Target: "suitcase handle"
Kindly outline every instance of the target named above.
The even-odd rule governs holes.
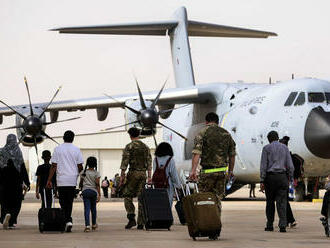
[[[174,187],[175,193],[178,201],[180,201],[180,199],[179,195],[177,191],[177,189],[178,188]],[[183,193],[183,197],[187,196],[186,195],[185,189],[184,188],[182,184],[181,183],[181,188]]]
[[[44,195],[44,202],[45,208],[47,208],[46,193],[45,187],[43,191]],[[53,208],[55,208],[55,203],[53,189],[51,189],[52,200]]]
[[[155,189],[155,187],[153,183],[146,183],[145,185],[145,189],[151,188]]]
[[[189,187],[189,183],[193,183],[194,187],[194,188],[198,194],[199,192],[198,186],[196,181],[191,181],[187,180],[186,183],[185,187],[186,185],[186,195],[191,195],[191,192]]]

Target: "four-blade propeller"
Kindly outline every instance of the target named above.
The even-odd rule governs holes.
[[[167,126],[159,121],[159,117],[161,114],[169,112],[178,108],[176,108],[159,111],[155,108],[159,100],[163,90],[166,84],[167,80],[166,80],[158,94],[149,107],[147,106],[144,98],[138,83],[136,77],[135,80],[139,96],[140,106],[141,104],[141,109],[139,110],[134,109],[124,103],[121,103],[111,96],[104,94],[108,97],[119,103],[123,109],[127,109],[137,115],[137,120],[133,122],[127,123],[122,125],[104,129],[101,131],[106,131],[118,128],[127,126],[132,124],[139,123],[143,129],[151,129],[154,139],[156,145],[157,147],[157,143],[154,135],[155,133],[153,130],[155,129],[157,124],[158,124],[170,130],[179,136],[186,140],[188,139],[183,135],[171,128]],[[183,105],[186,106],[188,105]]]
[[[26,116],[19,112],[15,109],[4,102],[0,100],[0,104],[1,103],[13,111],[17,115],[23,119],[22,123],[9,127],[1,129],[0,130],[13,129],[23,129],[24,131],[22,137],[19,137],[19,143],[22,143],[27,136],[31,137],[31,140],[36,150],[37,155],[38,153],[37,144],[38,142],[37,137],[41,136],[45,138],[51,139],[53,141],[58,144],[55,140],[45,133],[44,128],[45,126],[59,122],[71,121],[72,120],[78,119],[81,117],[77,117],[59,121],[51,122],[45,122],[44,114],[48,109],[59,92],[61,88],[60,86],[53,96],[48,104],[44,106],[42,112],[37,114],[33,109],[28,83],[26,77],[24,77],[24,80],[28,96],[29,104],[29,114]]]

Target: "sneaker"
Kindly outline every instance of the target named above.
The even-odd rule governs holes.
[[[265,227],[265,229],[263,230],[268,231],[274,231],[274,228],[272,227]]]
[[[96,231],[96,230],[98,227],[98,225],[96,224],[94,225],[92,225],[92,230],[95,231]]]
[[[73,225],[72,222],[67,222],[66,225],[66,232],[71,232],[72,226]]]
[[[6,214],[3,222],[3,229],[8,229],[9,223],[9,219],[10,221],[11,215],[10,214]]]
[[[14,225],[12,225],[8,227],[8,229],[13,230],[16,228]]]
[[[90,226],[86,226],[84,230],[84,232],[90,232]]]
[[[292,228],[296,227],[297,226],[297,222],[295,221],[291,223],[289,223],[289,227]]]
[[[284,227],[280,227],[279,233],[280,232],[285,233],[286,232],[286,228]]]
[[[139,224],[137,227],[138,230],[143,230],[144,226]]]

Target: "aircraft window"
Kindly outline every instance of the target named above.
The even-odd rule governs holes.
[[[294,106],[300,106],[304,104],[305,102],[305,92],[300,92],[298,96],[296,102],[295,100]]]
[[[316,92],[314,93],[308,93],[308,101],[310,102],[321,103],[325,101],[325,98],[324,93],[320,92]]]
[[[298,93],[299,92],[291,92],[284,105],[285,106],[291,106],[296,97]]]
[[[326,92],[325,94],[327,103],[329,104],[330,102],[330,92]]]

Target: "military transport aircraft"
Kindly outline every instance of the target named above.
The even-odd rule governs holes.
[[[305,176],[309,177],[330,175],[330,82],[311,78],[299,79],[273,84],[219,83],[196,85],[193,70],[190,51],[189,36],[211,37],[264,38],[277,35],[274,33],[212,24],[188,20],[186,9],[182,6],[175,13],[172,19],[167,21],[80,27],[69,27],[52,29],[61,33],[82,34],[95,34],[104,35],[108,34],[125,35],[157,35],[170,37],[172,59],[176,84],[176,88],[158,91],[142,93],[138,84],[138,94],[132,94],[53,102],[48,106],[44,103],[34,105],[50,113],[52,123],[56,121],[59,111],[66,111],[92,109],[96,109],[98,121],[106,120],[109,108],[122,107],[126,112],[126,127],[136,126],[142,129],[144,136],[154,136],[157,124],[164,126],[164,141],[171,143],[175,152],[175,160],[181,173],[187,174],[190,170],[194,136],[204,125],[205,114],[211,111],[215,112],[221,117],[220,125],[230,132],[237,145],[237,155],[234,173],[237,179],[234,183],[238,186],[259,181],[259,167],[262,148],[267,142],[267,133],[271,130],[277,130],[280,136],[288,135],[291,139],[290,144],[291,151],[300,155],[305,161]],[[19,113],[27,106],[16,106],[9,108],[0,108],[1,121],[3,115],[16,114],[18,134],[21,139],[31,131],[28,127],[21,124],[23,117]],[[39,130],[43,130],[47,123],[43,115],[38,115],[39,120]],[[46,137],[43,132],[39,132],[40,140]]]

